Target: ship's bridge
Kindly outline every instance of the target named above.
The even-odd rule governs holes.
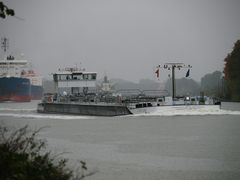
[[[53,74],[53,78],[58,88],[72,88],[76,87],[80,88],[85,87],[96,87],[96,83],[97,73],[95,72],[76,71],[60,71],[60,72]]]
[[[0,60],[0,76],[7,76],[12,77],[10,76],[16,77],[20,77],[21,75],[21,71],[25,69],[27,69],[28,62],[26,61],[28,60],[24,60],[8,59],[3,59],[5,60]]]

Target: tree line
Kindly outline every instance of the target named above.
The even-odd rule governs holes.
[[[237,40],[233,48],[232,52],[228,54],[226,58],[224,59],[225,63],[224,72],[224,81],[226,88],[226,92],[225,97],[227,100],[236,101],[240,101],[240,40]]]
[[[207,96],[214,97],[219,99],[221,100],[230,101],[234,101],[239,102],[240,100],[240,40],[237,40],[235,44],[234,45],[233,50],[228,54],[224,60],[225,64],[223,71],[224,72],[218,71],[216,71],[212,73],[206,74],[203,78],[202,76],[200,84],[192,79],[188,79],[184,78],[176,80],[177,92],[179,96],[184,95],[198,95],[196,94],[202,92]],[[171,81],[170,79],[166,82],[166,86],[167,90],[171,92]]]

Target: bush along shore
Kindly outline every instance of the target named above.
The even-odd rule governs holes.
[[[25,126],[16,130],[7,127],[0,124],[0,179],[20,179],[51,180],[67,180],[71,179],[75,180],[82,179],[95,173],[88,172],[88,170],[85,161],[80,161],[79,167],[80,173],[76,171],[76,172],[67,167],[67,159],[59,157],[61,155],[55,155],[50,151],[47,150],[46,145],[46,141],[38,138],[37,136],[39,132],[43,128],[33,131],[31,131],[28,125]]]

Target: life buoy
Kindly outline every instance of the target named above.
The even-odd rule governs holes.
[[[49,96],[48,98],[48,102],[53,102],[53,100],[52,96]]]

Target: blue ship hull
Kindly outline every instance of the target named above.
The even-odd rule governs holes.
[[[31,85],[31,99],[34,100],[40,100],[42,98],[43,92],[43,87],[41,86]]]
[[[14,77],[3,77],[1,78],[0,79],[0,102],[5,101],[25,102],[27,102],[31,101],[31,87],[30,80],[26,78]]]

